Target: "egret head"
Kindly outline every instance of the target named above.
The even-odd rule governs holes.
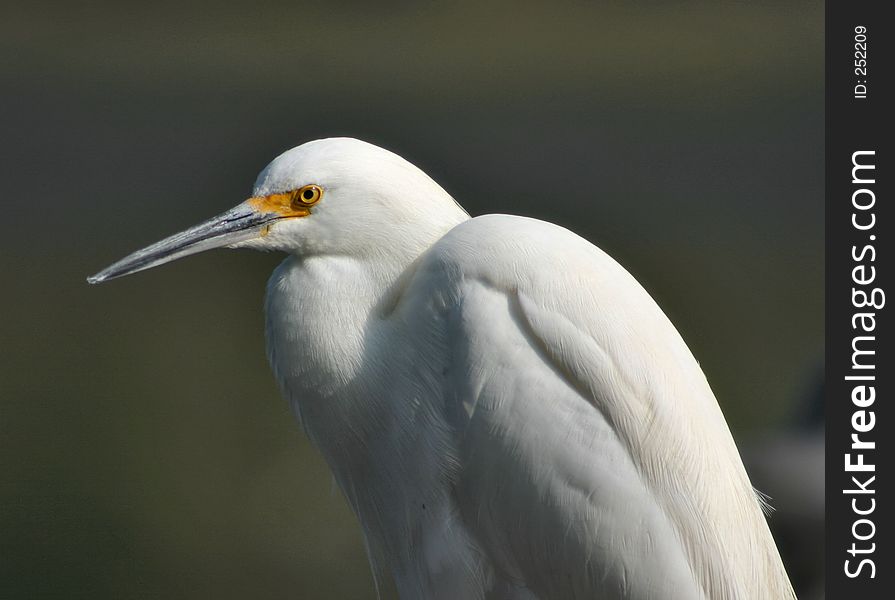
[[[218,216],[134,253],[87,279],[92,283],[98,283],[153,267],[201,251],[221,247],[284,251],[299,256],[324,255],[328,254],[380,258],[391,256],[415,256],[456,224],[467,218],[465,211],[436,183],[420,170],[399,156],[376,146],[352,138],[331,138],[309,142],[285,152],[270,163],[258,176],[250,198]]]

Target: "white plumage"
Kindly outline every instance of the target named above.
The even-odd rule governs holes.
[[[306,143],[278,157],[259,176],[251,199],[216,218],[130,256],[90,280],[104,281],[214,246],[283,250],[291,254],[271,276],[267,297],[268,353],[276,378],[307,433],[325,457],[362,526],[373,566],[379,575],[392,577],[402,598],[611,599],[774,599],[795,597],[721,411],[700,368],[672,324],[634,278],[600,249],[561,227],[522,217],[491,215],[471,219],[433,180],[397,155],[353,139],[329,139]],[[321,189],[321,197],[306,205],[293,191]]]

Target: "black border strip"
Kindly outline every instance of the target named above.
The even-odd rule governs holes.
[[[883,599],[895,596],[895,566],[892,562],[892,494],[883,490],[895,487],[890,466],[893,460],[893,413],[895,370],[891,309],[884,294],[895,291],[891,285],[895,264],[887,247],[895,229],[893,222],[893,154],[891,150],[891,121],[895,116],[895,103],[891,91],[893,23],[882,15],[885,3],[830,1],[826,5],[826,344],[826,568],[827,598]],[[853,447],[853,434],[860,443]],[[862,166],[853,171],[854,161]],[[873,465],[873,470],[856,464]]]

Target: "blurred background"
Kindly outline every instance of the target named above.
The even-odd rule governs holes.
[[[493,212],[524,214],[563,224],[601,246],[635,274],[671,317],[702,364],[761,489],[784,504],[771,519],[797,586],[810,594],[821,577],[823,503],[778,491],[777,467],[822,476],[822,434],[810,416],[823,354],[823,2],[756,2],[334,2],[262,1],[240,4],[164,0],[135,4],[108,1],[0,4],[0,283],[0,534],[0,598],[375,598],[374,588],[354,519],[277,392],[264,356],[262,303],[265,281],[281,256],[219,250],[96,288],[83,279],[131,251],[230,207],[245,198],[259,169],[283,150],[316,137],[350,134],[394,150],[427,171],[474,215]],[[820,441],[803,461],[786,449],[812,436]]]

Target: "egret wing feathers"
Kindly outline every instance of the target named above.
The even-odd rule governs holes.
[[[714,600],[795,597],[719,406],[696,360],[664,313],[629,273],[590,243],[560,227],[527,218],[489,214],[458,225],[430,250],[418,275],[424,287],[444,290],[455,406],[447,408],[458,426],[461,471],[456,490],[463,517],[502,575],[525,584],[540,598],[709,598]]]

